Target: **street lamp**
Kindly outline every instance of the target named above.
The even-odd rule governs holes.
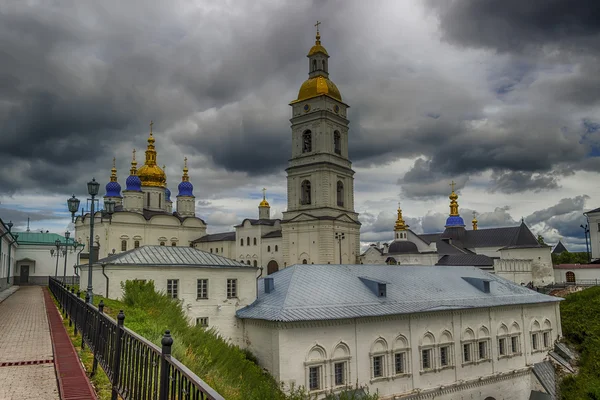
[[[583,229],[584,229],[584,233],[586,241],[586,250],[587,254],[588,262],[590,262],[590,256],[588,240],[588,235],[590,232],[588,225],[587,223],[585,226],[583,224],[579,226]]]
[[[344,241],[345,237],[345,233],[341,233],[337,232],[335,234],[335,238],[338,242],[339,248],[339,254],[340,264],[342,264],[342,249],[341,244],[343,239]]]
[[[69,241],[70,233],[71,232],[67,231],[65,233],[65,238],[66,240],[65,245],[65,249],[63,253],[64,257],[64,263],[63,280],[63,284],[67,283],[66,282],[66,277],[67,257],[68,243]]]
[[[55,274],[54,278],[56,279],[57,278],[58,268],[58,264],[60,255],[60,251],[61,243],[60,239],[56,239],[55,241],[56,251],[53,249],[50,250],[52,257],[56,252],[56,263]]]
[[[76,198],[74,194],[73,193],[72,197],[67,200],[68,206],[68,208],[72,215],[72,222],[74,222],[75,217],[75,213],[79,210],[80,200]]]

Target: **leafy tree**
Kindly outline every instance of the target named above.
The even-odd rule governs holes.
[[[538,234],[537,239],[538,243],[541,245],[546,245],[545,240],[544,242],[544,237],[540,234]]]
[[[588,264],[588,254],[585,252],[576,252],[572,253],[567,251],[565,251],[559,254],[552,254],[552,258],[553,264]]]

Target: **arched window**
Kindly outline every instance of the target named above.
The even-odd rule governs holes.
[[[275,245],[275,252],[279,251],[278,250],[278,245]]]
[[[217,248],[215,248],[215,253],[219,254],[217,253],[219,253],[219,249]]]
[[[256,245],[257,245],[257,241],[256,237],[254,238],[253,239],[253,244]]]
[[[345,206],[344,205],[344,186],[342,181],[338,181],[337,184],[337,205],[341,207]]]
[[[140,246],[140,242],[141,241],[137,240],[135,241],[134,242],[134,248],[139,248]]]
[[[209,249],[210,253],[213,253],[213,248],[211,248]]]
[[[421,371],[428,371],[434,369],[434,360],[435,362],[434,353],[435,339],[434,335],[430,332],[426,332],[421,340],[420,351],[420,363]]]
[[[409,366],[408,364],[410,359],[409,355],[410,355],[408,340],[403,335],[399,335],[396,339],[394,343],[393,352],[393,364],[392,373],[395,375],[400,375],[409,373]]]
[[[242,237],[240,240],[240,246],[243,246],[244,245],[244,241]]]
[[[309,392],[321,390],[325,388],[325,368],[327,356],[325,349],[318,345],[315,345],[308,353],[305,361],[306,371],[306,387],[308,388]]]
[[[165,246],[165,242],[163,241],[161,241],[160,244],[160,246]]]
[[[150,208],[150,194],[148,191],[147,196],[147,207]]]
[[[176,242],[173,241],[171,244],[172,247],[176,247],[177,246]]]
[[[569,283],[576,283],[576,280],[575,273],[571,271],[567,271],[569,272],[566,272],[566,282]]]
[[[303,133],[302,138],[302,153],[311,152],[312,150],[312,135],[310,130],[308,130]]]
[[[312,70],[313,72],[317,70],[317,60],[313,60],[313,66]]]
[[[341,154],[341,135],[339,131],[335,131],[334,134],[334,150],[336,154]]]
[[[254,260],[253,262],[253,266],[256,267],[257,267],[257,260]]]
[[[371,347],[371,378],[374,379],[383,378],[388,376],[387,365],[387,353],[388,347],[387,343],[384,338],[379,337]]]
[[[306,205],[312,204],[311,203],[311,185],[310,181],[306,180],[304,180],[301,185],[301,204]]]
[[[250,239],[248,236],[246,239],[246,245],[248,245],[249,247],[250,243]]]
[[[388,265],[397,265],[398,263],[396,259],[392,257],[388,257],[385,262]]]
[[[303,259],[302,264],[308,264],[308,263],[306,259]]]
[[[161,194],[159,192],[158,203],[158,208],[161,208],[162,198]]]
[[[270,244],[268,247],[267,245],[267,251],[270,252],[271,250]]]
[[[326,60],[322,60],[322,70],[325,71],[326,71]]]
[[[349,383],[350,351],[348,347],[345,343],[341,342],[336,345],[333,351],[331,360],[332,364],[332,387],[339,387],[347,385]]]
[[[126,251],[127,249],[127,242],[126,240],[122,240],[121,243],[121,251]]]

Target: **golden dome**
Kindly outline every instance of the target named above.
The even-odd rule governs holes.
[[[155,138],[154,140],[152,129],[153,121],[150,124],[150,135],[148,139],[148,144],[146,152],[146,159],[145,164],[137,170],[137,174],[141,181],[142,186],[161,187],[166,187],[166,175],[163,169],[160,168],[156,163],[156,159],[157,153],[154,146]]]
[[[310,78],[303,83],[299,91],[297,100],[293,102],[297,102],[301,101],[322,95],[328,96],[341,102],[342,100],[341,94],[336,86],[332,81],[328,79],[323,76],[318,76],[313,78]]]
[[[397,210],[397,219],[394,228],[395,231],[403,231],[405,230],[410,226],[406,225],[406,224],[403,218],[402,211],[399,204],[399,206]]]
[[[263,193],[263,198],[259,205],[259,207],[271,207],[266,199],[266,188],[264,188],[262,189]]]

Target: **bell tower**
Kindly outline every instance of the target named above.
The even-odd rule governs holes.
[[[357,214],[354,210],[354,174],[348,154],[348,126],[347,111],[349,106],[342,101],[342,97],[336,85],[329,79],[328,65],[329,55],[322,45],[318,21],[315,45],[308,52],[309,67],[308,78],[302,85],[297,98],[290,103],[292,110],[291,126],[292,132],[292,152],[287,171],[288,210],[283,213],[282,228],[284,260],[286,266],[299,263],[320,264],[357,263],[360,244],[360,225]]]

